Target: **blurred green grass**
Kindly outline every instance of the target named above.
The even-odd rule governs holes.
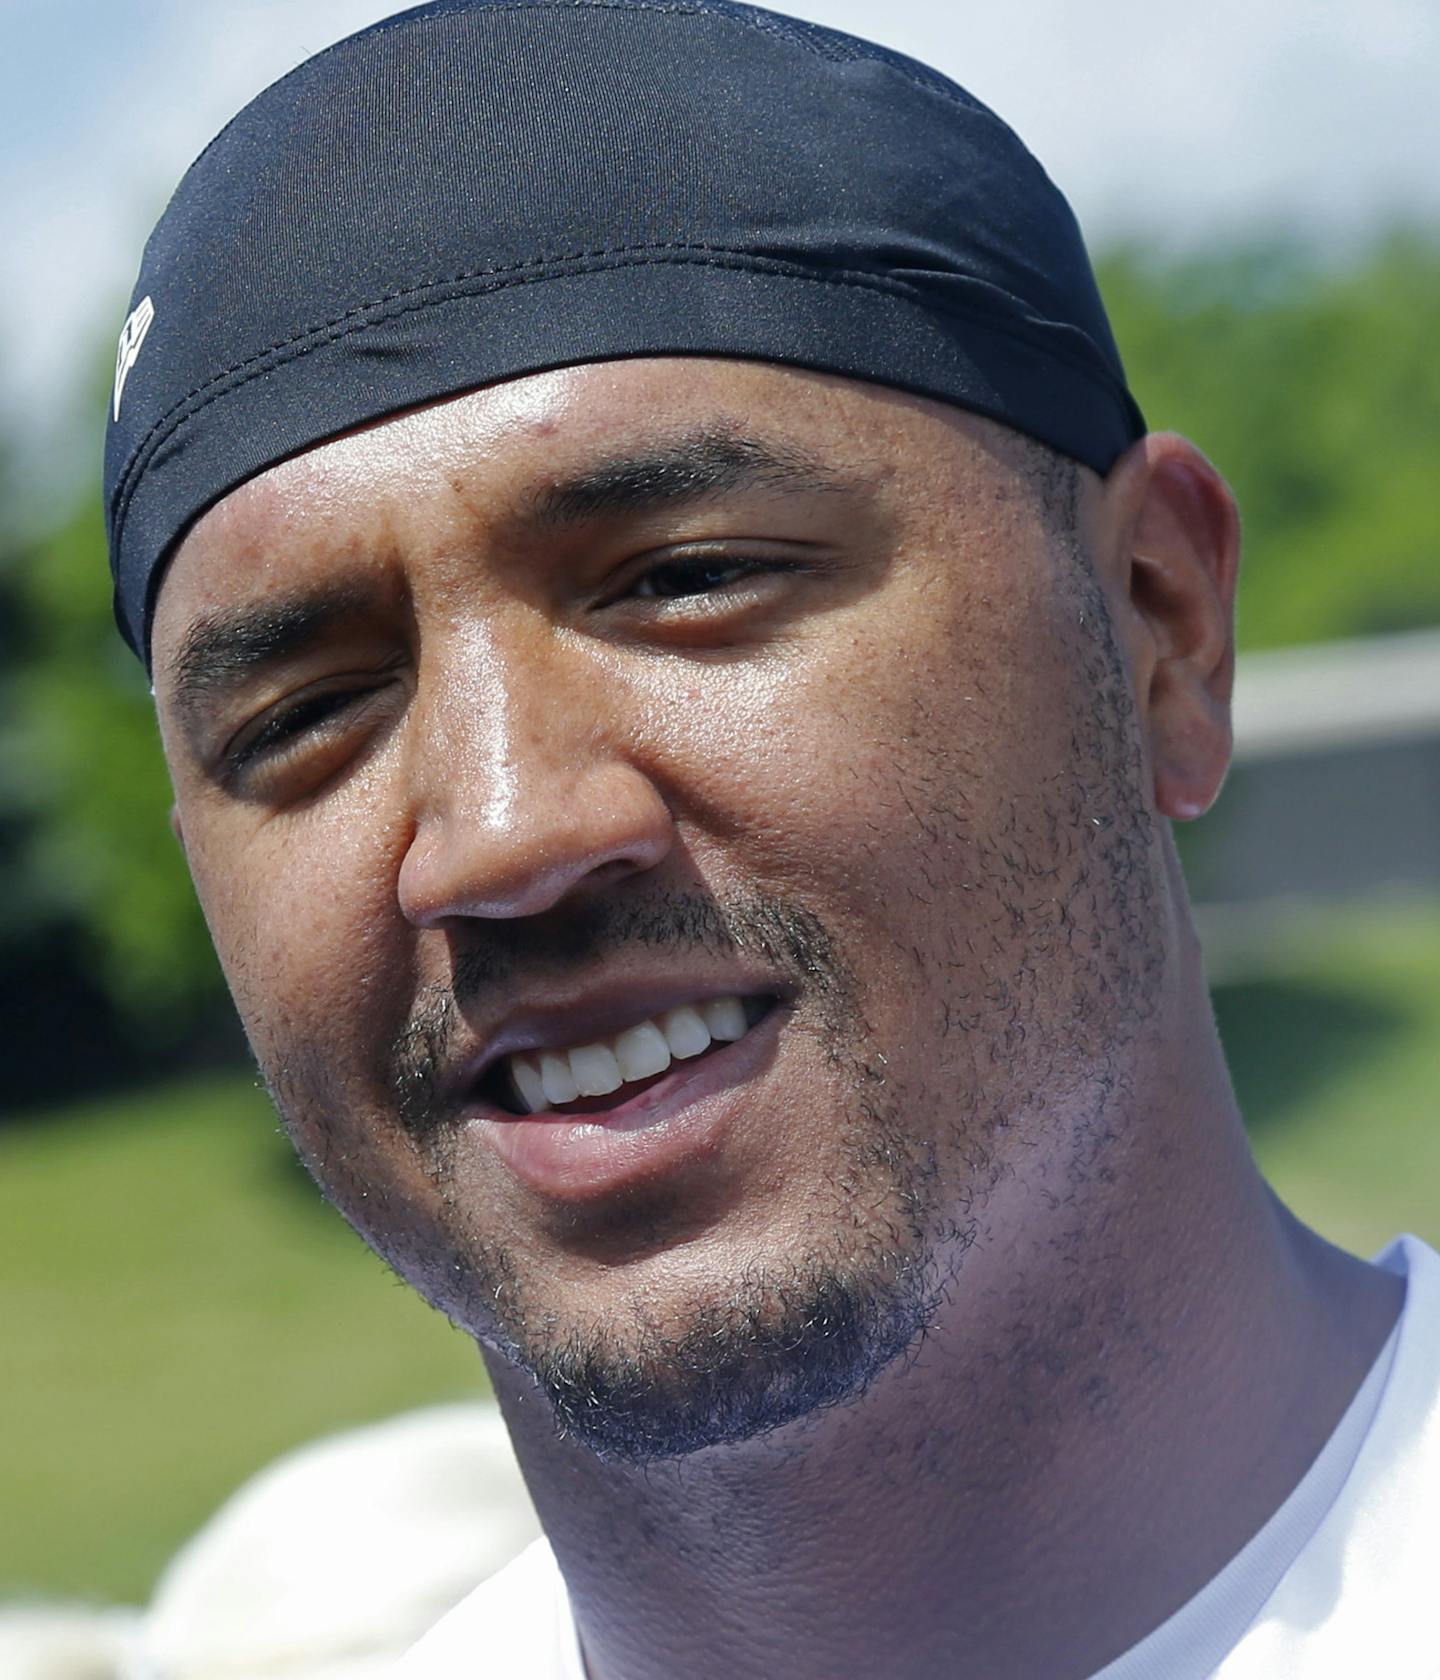
[[[1271,1181],[1300,1216],[1332,1240],[1356,1253],[1374,1254],[1398,1232],[1409,1231],[1440,1247],[1440,901],[1402,899],[1392,904],[1337,911],[1277,929],[1266,973],[1214,989],[1216,1016],[1257,1158]]]
[[[475,1395],[484,1384],[474,1345],[403,1287],[320,1200],[278,1136],[270,1104],[248,1079],[233,1077],[170,1087],[117,1102],[52,1112],[0,1130],[0,1321],[5,1349],[0,1405],[0,1595],[30,1591],[139,1602],[170,1553],[242,1479],[282,1450],[313,1435],[429,1401]]]
[[[50,1112],[0,1130],[0,1317],[6,1353],[0,1412],[0,1595],[24,1591],[139,1602],[165,1559],[237,1483],[278,1452],[308,1437],[417,1404],[479,1393],[484,1380],[474,1348],[394,1280],[328,1210],[290,1160],[263,1095],[234,1077],[173,1086],[120,1101]],[[1261,1164],[1299,1214],[1342,1245],[1369,1254],[1403,1228],[1440,1243],[1440,903],[1355,910],[1277,932],[1263,972],[1215,989],[1217,1016]]]

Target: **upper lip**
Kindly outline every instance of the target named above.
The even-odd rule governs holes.
[[[599,983],[554,999],[533,999],[509,1010],[479,1043],[452,1063],[453,1073],[446,1082],[454,1096],[464,1098],[499,1060],[511,1055],[580,1045],[611,1037],[647,1019],[677,1007],[730,996],[770,996],[786,1001],[792,989],[769,976],[751,972],[717,977],[683,977]]]

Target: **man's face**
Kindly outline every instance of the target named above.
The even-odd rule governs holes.
[[[275,468],[225,498],[184,542],[160,594],[153,647],[157,696],[186,854],[253,1048],[299,1150],[338,1208],[403,1275],[465,1327],[538,1373],[569,1423],[607,1450],[637,1458],[743,1436],[850,1393],[904,1348],[963,1281],[956,1266],[972,1241],[1014,1242],[1034,1196],[1055,1196],[1105,1146],[1104,1094],[1120,1079],[1159,957],[1152,928],[1159,853],[1124,670],[1085,564],[1037,489],[1031,448],[996,426],[921,399],[774,366],[677,358],[591,366],[515,380],[354,433]]]

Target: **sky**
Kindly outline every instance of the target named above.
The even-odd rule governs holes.
[[[1240,233],[1294,229],[1322,245],[1343,247],[1400,218],[1440,222],[1440,0],[1058,0],[1007,0],[1000,6],[949,0],[797,0],[792,13],[886,42],[944,70],[1001,113],[1023,136],[1073,203],[1093,247],[1132,234],[1189,249]],[[0,240],[0,409],[20,420],[29,460],[42,475],[77,423],[78,392],[115,339],[148,230],[178,178],[219,127],[259,89],[323,46],[397,8],[392,0],[0,0],[0,211],[7,236]]]

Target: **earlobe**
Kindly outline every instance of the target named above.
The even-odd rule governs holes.
[[[1204,814],[1218,793],[1229,762],[1231,746],[1230,703],[1234,669],[1234,600],[1239,557],[1239,523],[1233,496],[1220,474],[1194,445],[1174,434],[1160,433],[1141,439],[1113,470],[1106,487],[1121,509],[1122,554],[1128,551],[1128,592],[1137,698],[1147,737],[1157,810],[1173,819],[1189,820]]]

